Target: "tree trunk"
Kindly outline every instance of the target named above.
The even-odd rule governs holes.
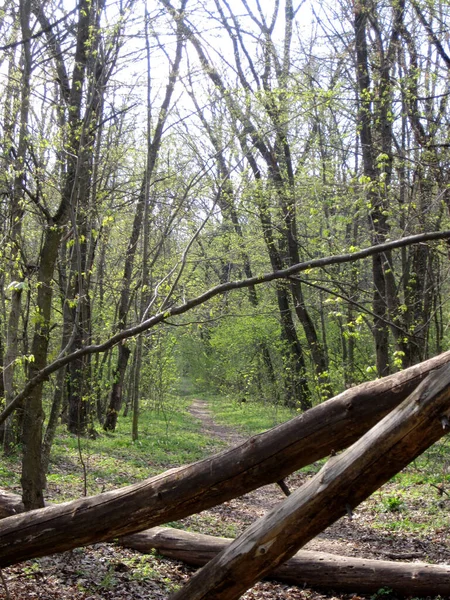
[[[281,333],[281,338],[285,345],[283,351],[284,371],[285,405],[292,407],[299,405],[302,410],[307,411],[312,405],[306,375],[306,365],[302,347],[298,337],[291,311],[288,292],[288,284],[284,282],[278,282],[275,288],[280,317]],[[276,240],[270,212],[263,190],[259,189],[258,197],[258,204],[259,216],[263,231],[263,235],[272,269],[277,270],[283,268],[283,260],[277,248]],[[244,150],[259,188],[262,186],[260,172],[255,161],[247,147],[244,144]]]
[[[11,296],[8,320],[7,337],[4,363],[3,378],[6,406],[10,403],[16,392],[14,383],[15,363],[18,353],[19,326],[24,274],[21,265],[21,249],[22,223],[24,208],[25,167],[28,144],[28,125],[30,101],[30,82],[32,67],[32,62],[30,38],[31,32],[30,26],[31,4],[30,0],[21,0],[19,8],[22,39],[25,40],[22,51],[20,70],[21,74],[20,127],[17,154],[14,166],[15,173],[11,206],[9,237],[11,241],[9,272],[11,280],[9,288]],[[3,443],[5,452],[11,452],[20,438],[20,431],[15,430],[13,415],[5,422]],[[10,137],[11,132],[7,130],[7,136]],[[11,139],[6,143],[12,143]]]
[[[434,565],[418,562],[411,563],[364,559],[303,550],[298,552],[290,559],[270,572],[267,577],[299,586],[347,592],[377,592],[381,586],[391,589],[395,592],[407,595],[423,595],[450,594],[450,566]],[[149,530],[118,539],[121,545],[145,553],[157,550],[158,554],[195,566],[203,566],[231,544],[233,540],[164,527],[157,527]]]
[[[64,383],[66,375],[66,369],[62,368],[57,372],[52,404],[42,444],[42,469],[44,474],[47,475],[50,459],[50,453],[55,436],[61,413],[64,395]]]
[[[24,512],[24,506],[20,496],[16,494],[4,490],[0,490],[0,519]]]
[[[42,469],[44,474],[47,475],[50,459],[50,455],[52,446],[60,418],[63,412],[63,402],[66,397],[66,367],[62,367],[56,374],[56,378],[52,404],[42,444]],[[63,354],[69,343],[72,332],[70,313],[71,309],[68,302],[62,301],[62,312],[63,320],[60,353]],[[65,298],[67,288],[65,264],[65,244],[63,243],[60,249],[60,256],[59,260],[60,264],[59,272],[60,282],[61,296]]]
[[[126,369],[131,351],[125,342],[119,345],[118,358],[116,367],[113,376],[113,384],[110,395],[107,411],[103,428],[106,431],[114,431],[117,423],[117,419],[122,403],[122,391],[124,383]]]
[[[359,99],[358,116],[364,175],[368,180],[367,197],[369,208],[369,223],[374,243],[384,243],[389,232],[389,227],[387,219],[388,207],[386,200],[383,196],[389,184],[391,171],[391,135],[390,122],[386,114],[389,107],[390,97],[389,58],[383,55],[383,62],[379,68],[380,72],[377,90],[381,99],[377,107],[373,109],[372,96],[375,93],[371,85],[368,37],[367,29],[370,23],[371,7],[366,0],[355,1],[354,18],[357,89]],[[381,254],[372,257],[373,295],[373,309],[374,315],[373,333],[375,344],[377,372],[380,377],[388,375],[390,371],[389,348],[389,329],[387,324],[388,310],[388,289],[385,272],[389,271],[389,258]],[[383,166],[377,167],[376,158],[378,152],[383,153]]]
[[[331,457],[318,474],[251,526],[229,546],[193,576],[187,585],[171,596],[171,600],[237,600],[254,583],[291,557],[297,550],[330,525],[360,503],[446,433],[450,411],[450,365],[446,365],[428,376],[408,398],[341,455]]]
[[[132,276],[133,267],[145,209],[148,217],[153,207],[149,205],[149,187],[160,149],[164,128],[166,122],[173,93],[178,76],[184,42],[181,32],[180,26],[177,28],[177,43],[174,60],[163,100],[152,140],[148,139],[147,156],[147,162],[133,221],[132,231],[126,254],[121,295],[119,306],[119,328],[124,330],[128,313]],[[119,355],[105,421],[103,427],[105,431],[115,430],[118,412],[122,402],[122,396],[123,384],[130,351],[121,350],[123,344],[119,349]],[[187,1],[182,0],[182,9]],[[148,227],[148,221],[145,226]]]
[[[23,501],[27,510],[43,506],[44,473],[42,467],[42,428],[44,417],[42,405],[42,393],[43,383],[39,383],[29,394],[24,404],[23,427],[23,450],[21,482],[23,493]],[[41,318],[36,322],[32,345],[32,352],[34,359],[29,368],[30,378],[46,366],[49,338],[49,332],[52,303],[52,279],[62,231],[59,227],[46,228],[43,248],[41,253],[38,279],[39,283],[37,298],[37,313]]]
[[[44,240],[39,258],[38,287],[36,313],[39,317],[36,322],[31,351],[35,361],[29,365],[31,377],[46,366],[53,292],[52,281],[64,225],[67,221],[78,174],[78,166],[77,157],[84,138],[80,130],[80,120],[88,47],[87,43],[90,33],[90,3],[86,0],[82,0],[79,6],[77,40],[69,104],[69,126],[68,161],[61,201],[57,211],[53,217],[47,217],[47,226],[44,233]],[[43,383],[39,383],[29,394],[24,406],[23,431],[23,452],[21,481],[23,490],[23,500],[27,510],[43,506],[43,498],[44,476],[41,457],[43,413],[42,404]]]
[[[287,422],[264,433],[253,437],[236,447],[199,462],[172,470],[137,484],[89,498],[85,498],[6,519],[0,523],[0,567],[36,557],[67,550],[83,545],[111,539],[185,517],[224,502],[261,486],[278,481],[294,471],[351,444],[406,397],[431,370],[450,361],[450,351],[440,356],[384,379],[366,383],[346,391]]]

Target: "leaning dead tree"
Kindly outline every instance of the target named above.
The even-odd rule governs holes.
[[[446,365],[428,376],[409,397],[342,454],[330,458],[319,473],[256,522],[191,578],[181,590],[171,596],[171,600],[236,600],[253,584],[294,555],[296,551],[331,524],[351,510],[445,434],[450,428],[450,365]]]
[[[300,586],[340,591],[377,592],[382,581],[383,586],[408,595],[450,595],[450,566],[435,565],[419,562],[408,563],[340,556],[327,553],[302,550],[298,552],[290,559],[270,572],[268,577]],[[231,544],[232,540],[165,527],[158,527],[124,537],[119,540],[121,545],[146,553],[156,550],[164,556],[194,566],[203,566]]]
[[[263,485],[275,482],[304,466],[349,446],[385,415],[401,403],[430,371],[450,361],[450,351],[435,358],[383,379],[357,386],[289,421],[262,434],[250,438],[243,444],[199,462],[168,471],[141,483],[98,495],[5,518],[0,522],[0,568],[32,558],[72,549],[79,546],[109,540],[185,517],[239,496]]]

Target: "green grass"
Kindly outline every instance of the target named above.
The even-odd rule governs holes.
[[[61,501],[78,497],[83,494],[84,483],[83,462],[86,468],[87,494],[91,495],[140,481],[168,469],[201,459],[219,450],[221,445],[202,434],[200,422],[189,414],[188,408],[192,400],[186,397],[177,399],[163,411],[150,410],[144,406],[140,416],[139,439],[133,443],[131,439],[131,417],[119,416],[117,430],[112,433],[107,433],[97,424],[97,438],[79,437],[67,433],[65,427],[59,426],[53,446],[47,481],[47,494],[50,501]],[[0,486],[20,493],[20,459],[18,455],[3,458],[0,467]]]
[[[290,419],[298,414],[295,410],[280,406],[258,403],[254,401],[248,401],[242,403],[230,400],[223,396],[204,396],[203,398],[208,401],[210,409],[214,416],[215,421],[221,424],[227,425],[241,431],[245,434],[252,435],[265,431],[273,427]]]

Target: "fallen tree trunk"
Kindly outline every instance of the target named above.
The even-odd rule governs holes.
[[[340,556],[322,552],[299,551],[290,559],[270,572],[268,577],[303,587],[348,592],[376,592],[382,587],[389,588],[399,593],[411,595],[450,595],[450,566],[432,565],[418,562],[414,563],[396,562]],[[228,547],[232,540],[163,527],[158,527],[139,533],[130,535],[120,539],[120,544],[147,554],[154,549],[164,556],[181,561],[193,566],[203,566],[212,559],[221,551]]]
[[[171,596],[171,600],[236,600],[252,585],[288,559],[300,548],[319,533],[358,504],[445,434],[449,426],[450,402],[450,364],[432,374],[402,403],[345,452],[330,459],[318,474],[255,523],[197,573],[191,579],[180,591]]]
[[[140,483],[102,494],[9,517],[0,523],[0,567],[84,545],[107,540],[185,517],[239,496],[263,485],[276,482],[298,469],[345,447],[356,440],[383,416],[400,403],[431,370],[450,361],[450,351],[435,358],[383,379],[357,386],[287,422],[264,433],[250,438],[240,445],[193,464],[174,469]]]

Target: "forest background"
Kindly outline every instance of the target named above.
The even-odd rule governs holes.
[[[349,386],[415,364],[448,348],[448,297],[449,115],[448,4],[438,1],[270,2],[217,0],[143,3],[134,1],[81,0],[74,6],[58,1],[5,0],[1,9],[0,96],[1,121],[0,222],[1,231],[0,396],[5,397],[1,436],[5,453],[21,447],[23,502],[28,509],[42,506],[46,472],[55,431],[61,417],[72,434],[92,434],[98,425],[113,432],[122,407],[133,414],[132,438],[139,439],[139,412],[146,404],[163,405],[184,377],[200,388],[228,395],[238,401],[251,400],[305,410]],[[383,251],[360,252],[383,243]]]

